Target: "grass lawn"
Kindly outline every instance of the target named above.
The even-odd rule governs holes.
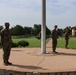
[[[23,39],[13,39],[13,42],[17,42],[21,40],[24,40],[29,42],[29,46],[27,47],[41,47],[41,40],[40,39],[32,38],[25,38]],[[49,40],[48,38],[46,41],[46,44]]]
[[[68,48],[71,48],[76,49],[76,38],[71,37],[69,40]],[[65,48],[65,39],[63,38],[59,38],[58,41],[57,47],[64,48]]]

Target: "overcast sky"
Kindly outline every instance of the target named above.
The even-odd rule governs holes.
[[[5,22],[9,22],[10,23],[12,27],[18,24],[24,26],[33,27],[34,24],[41,24],[41,7],[42,9],[41,5],[42,6],[41,4],[42,0],[0,0],[0,25],[4,25]],[[46,0],[46,6],[47,10],[46,15],[47,19],[46,17],[46,24],[49,29],[52,29],[55,24],[57,24],[59,28],[65,28],[67,26],[75,26],[76,24],[76,0]]]

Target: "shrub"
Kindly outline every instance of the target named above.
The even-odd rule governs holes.
[[[14,42],[12,42],[11,45],[13,47],[18,47],[18,44]]]
[[[18,42],[18,44],[21,48],[21,46],[24,47],[29,45],[29,42],[25,41],[26,40],[22,40]]]

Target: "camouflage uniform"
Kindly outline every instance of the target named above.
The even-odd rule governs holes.
[[[58,36],[57,34],[57,30],[53,29],[55,30],[53,30],[51,36],[52,34],[52,48],[53,52],[55,52],[57,44],[57,40]]]
[[[65,34],[65,48],[67,48],[69,40],[69,35],[67,31]]]
[[[11,37],[10,30],[8,29],[9,30],[5,29],[1,31],[1,42],[3,49],[3,55],[4,63],[7,62],[8,62],[10,54],[11,48]]]

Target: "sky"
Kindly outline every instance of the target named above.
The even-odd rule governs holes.
[[[20,25],[24,27],[24,26],[29,27],[33,27],[35,23],[36,24],[42,24],[42,0],[0,0],[0,25],[4,25],[5,22],[9,22],[12,28],[13,27],[17,25]],[[54,25],[58,25],[58,28],[65,28],[67,26],[71,26],[71,27],[76,25],[76,0],[46,0],[46,24],[49,29],[52,29]]]

